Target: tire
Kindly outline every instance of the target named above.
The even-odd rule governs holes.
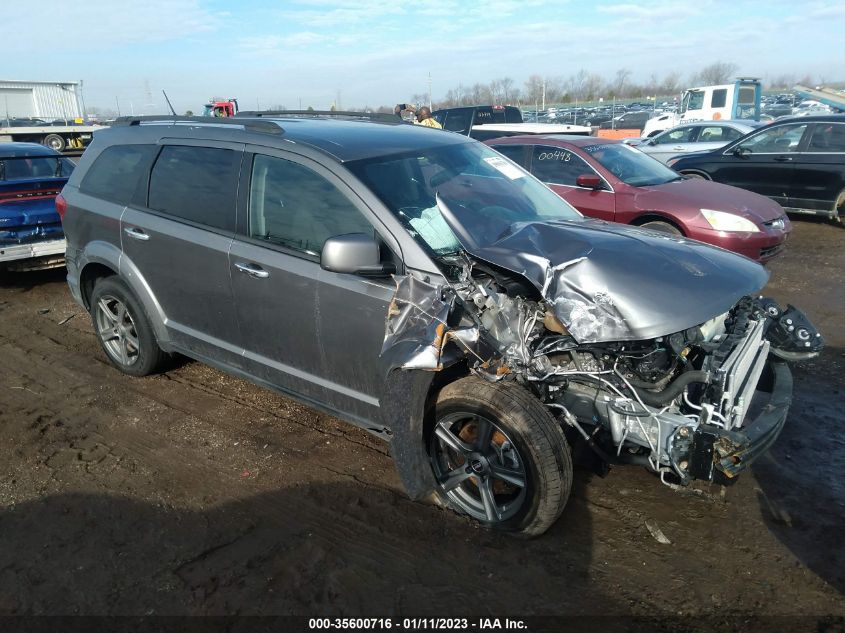
[[[842,221],[842,216],[845,216],[845,190],[838,195],[836,200],[834,204],[833,217],[836,220],[840,222]]]
[[[61,136],[57,134],[48,134],[43,141],[43,145],[52,149],[56,151],[61,152],[66,148],[66,144],[65,139]]]
[[[679,172],[683,175],[689,178],[695,179],[710,180],[710,178],[698,172]]]
[[[98,280],[91,295],[90,309],[95,332],[103,350],[111,363],[124,373],[134,376],[144,376],[158,371],[168,356],[159,347],[147,316],[140,303],[125,283],[115,275]]]
[[[459,512],[471,516],[487,527],[528,537],[543,534],[559,517],[569,497],[572,480],[572,464],[570,452],[562,430],[551,414],[534,396],[521,386],[508,382],[491,383],[471,375],[448,385],[437,396],[428,437],[429,459],[437,485],[435,493],[439,500]]]
[[[668,222],[654,220],[638,225],[642,228],[648,229],[659,232],[679,236],[683,236],[683,233],[675,226]]]

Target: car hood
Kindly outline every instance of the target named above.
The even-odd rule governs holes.
[[[459,209],[450,209],[440,201],[442,215],[469,255],[522,276],[553,306],[555,314],[579,343],[651,339],[694,327],[729,310],[742,297],[759,291],[768,279],[768,272],[755,262],[719,248],[646,230],[594,220],[519,223],[512,226],[510,232],[490,244],[478,244],[472,236],[482,234]]]
[[[636,208],[643,211],[675,211],[680,207],[699,209],[703,208],[734,213],[750,220],[758,225],[775,219],[785,215],[782,207],[767,197],[739,188],[697,178],[683,179],[659,185],[635,188],[634,199]]]

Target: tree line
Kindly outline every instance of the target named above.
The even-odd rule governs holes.
[[[442,98],[433,100],[433,107],[438,108],[480,104],[505,104],[529,107],[543,104],[571,104],[596,101],[600,98],[606,100],[633,100],[677,95],[686,88],[702,85],[713,85],[729,83],[735,78],[738,65],[729,62],[717,61],[684,78],[680,72],[672,71],[662,76],[652,73],[646,81],[637,82],[632,80],[632,70],[625,68],[619,69],[613,76],[607,77],[581,69],[568,77],[545,77],[533,73],[520,86],[513,78],[507,77],[495,79],[487,83],[460,84],[449,89]],[[764,90],[790,89],[797,83],[804,85],[813,85],[813,77],[809,75],[799,78],[794,75],[784,74],[771,78],[763,78]],[[410,98],[414,103],[427,104],[430,96],[425,93],[417,93]],[[378,111],[390,111],[392,106],[382,106]]]

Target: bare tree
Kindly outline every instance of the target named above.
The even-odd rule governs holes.
[[[617,97],[624,96],[625,85],[631,75],[631,70],[625,68],[617,70],[614,83],[613,92]]]
[[[732,63],[717,61],[705,67],[692,77],[692,84],[715,85],[727,83],[738,69],[737,65]]]
[[[665,76],[657,91],[662,95],[674,95],[680,92],[681,88],[680,77],[680,73],[673,71]]]
[[[532,75],[525,81],[525,98],[532,103],[539,103],[543,97],[543,78],[539,75]]]
[[[503,102],[507,104],[514,101],[514,91],[515,93],[514,85],[514,81],[509,77],[505,77],[500,80],[502,90]]]

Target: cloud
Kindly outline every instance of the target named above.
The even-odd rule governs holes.
[[[111,0],[86,0],[84,6],[64,0],[43,0],[39,2],[7,2],[3,4],[3,46],[6,51],[24,52],[58,46],[62,52],[78,50],[105,51],[120,45],[175,39],[214,31],[219,28],[228,14],[224,12],[215,13],[202,8],[199,0],[148,0],[116,4]],[[56,40],[57,31],[69,35]]]

